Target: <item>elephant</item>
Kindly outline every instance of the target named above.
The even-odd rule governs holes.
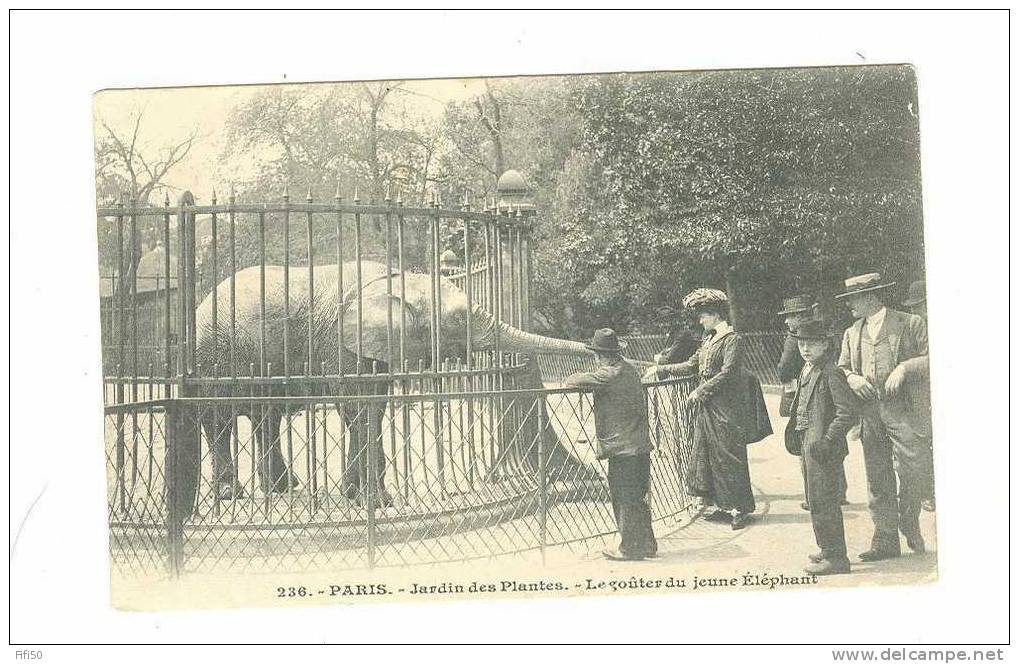
[[[264,317],[262,312],[263,270],[258,266],[243,269],[221,281],[196,309],[195,366],[200,375],[248,376],[253,365],[257,374],[283,376],[285,364],[291,375],[301,375],[311,359],[313,374],[360,373],[378,376],[378,380],[345,383],[339,396],[388,394],[393,386],[385,374],[399,366],[399,323],[402,312],[405,320],[404,358],[411,367],[431,364],[432,275],[404,272],[390,271],[382,263],[363,261],[320,265],[286,269],[276,265],[264,267]],[[336,403],[349,431],[347,461],[343,476],[343,492],[355,502],[364,501],[368,475],[368,444],[374,445],[377,508],[392,501],[385,487],[386,460],[381,428],[386,403],[381,399],[366,407],[363,400],[340,400]],[[494,350],[497,336],[501,351],[529,354],[548,353],[593,358],[593,353],[582,343],[528,333],[499,320],[480,306],[470,305],[473,350]],[[247,413],[257,431],[256,442],[260,446],[258,474],[262,491],[282,493],[299,484],[280,453],[281,406],[262,405]],[[465,357],[467,348],[468,298],[463,291],[444,277],[439,279],[441,308],[438,316],[443,358]],[[210,443],[216,499],[229,500],[243,495],[230,454],[230,430],[215,421],[215,408],[197,416]],[[184,486],[193,510],[200,463],[200,433],[194,430],[190,442],[190,486]],[[190,396],[250,396],[250,387],[223,387],[202,383]],[[310,394],[313,382],[301,380],[289,386],[274,385],[261,393],[270,396]],[[548,464],[579,464],[552,437]],[[540,388],[542,382],[535,362],[531,361],[524,387]],[[361,345],[357,354],[358,282],[361,302]],[[231,325],[231,290],[235,306]],[[312,285],[314,296],[310,306],[308,294]],[[339,294],[341,269],[344,293]],[[338,345],[342,328],[343,346]]]

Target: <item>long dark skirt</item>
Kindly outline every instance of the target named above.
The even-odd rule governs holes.
[[[732,409],[720,407],[725,405],[724,400],[710,400],[695,407],[692,462],[687,474],[687,489],[690,494],[709,500],[722,510],[737,510],[745,513],[754,512],[755,504],[750,479],[745,432],[736,422],[736,414]]]

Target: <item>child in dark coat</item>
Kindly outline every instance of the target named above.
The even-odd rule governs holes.
[[[843,574],[851,571],[847,554],[841,504],[843,461],[848,452],[846,434],[859,417],[859,406],[857,398],[848,385],[844,373],[835,366],[835,349],[832,337],[822,321],[805,322],[793,335],[804,361],[804,366],[798,377],[785,435],[786,447],[789,452],[803,458],[806,474],[807,499],[816,541],[821,550],[809,556],[811,561],[804,571],[817,575]]]

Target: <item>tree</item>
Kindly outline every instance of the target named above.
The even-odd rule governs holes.
[[[114,204],[119,202],[139,207],[147,207],[161,203],[150,199],[162,192],[165,196],[174,188],[166,182],[167,174],[188,156],[198,137],[198,127],[161,147],[154,147],[144,138],[143,125],[144,110],[138,109],[132,115],[127,132],[118,132],[105,120],[99,117],[95,149],[96,185],[100,204]],[[127,277],[119,282],[127,286],[132,282],[145,245],[153,243],[162,235],[162,227],[156,217],[139,217],[133,243],[129,237],[124,238],[125,244],[124,266],[114,268]],[[108,266],[117,259],[115,222],[101,219],[98,226],[100,261]]]
[[[584,87],[577,100],[584,118],[584,137],[578,157],[592,186],[576,186],[561,193],[557,219],[577,225],[582,239],[567,247],[548,246],[550,265],[570,265],[566,252],[586,256],[591,268],[575,265],[588,285],[580,300],[605,312],[627,310],[632,318],[645,317],[648,306],[677,300],[676,281],[685,289],[702,284],[725,288],[730,293],[738,323],[754,328],[773,323],[774,305],[782,293],[802,287],[832,291],[849,270],[880,269],[898,279],[923,269],[915,90],[913,73],[899,68],[740,71],[599,77]],[[569,210],[587,210],[585,217]]]

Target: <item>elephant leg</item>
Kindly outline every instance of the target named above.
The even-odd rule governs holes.
[[[229,500],[235,498],[243,497],[243,491],[237,482],[237,473],[231,454],[231,441],[234,423],[230,413],[214,407],[209,407],[201,417],[201,426],[207,440],[212,464],[212,475],[215,495],[222,500]]]
[[[383,507],[390,506],[393,501],[385,486],[385,478],[387,462],[382,424],[386,406],[386,402],[372,402],[369,407],[369,440],[374,449],[371,461],[374,465],[374,469],[376,481],[375,487],[377,504]],[[369,468],[368,459],[365,458],[365,471]],[[367,483],[367,471],[363,480]],[[389,392],[383,388],[382,395]]]
[[[367,452],[365,444],[368,438],[367,429],[368,420],[365,402],[354,399],[350,399],[337,406],[341,409],[348,432],[346,462],[343,472],[343,493],[349,500],[357,500],[361,494],[362,480],[365,475],[366,460]]]
[[[392,499],[385,487],[385,474],[387,462],[383,439],[382,423],[386,407],[386,402],[373,402],[354,398],[345,402],[342,406],[343,415],[349,431],[347,459],[343,482],[344,492],[348,499],[359,501],[367,494],[369,472],[374,472],[376,480],[376,506],[387,506],[392,504]],[[361,388],[357,393],[363,395],[384,395],[389,393],[389,382],[382,381]],[[383,363],[376,361],[375,370],[379,373],[388,372],[388,367]]]
[[[283,419],[283,410],[277,407],[270,406],[260,427],[259,438],[260,446],[258,464],[260,485],[263,491],[281,493],[298,486],[299,482],[287,465],[281,452],[280,445],[281,420]]]

